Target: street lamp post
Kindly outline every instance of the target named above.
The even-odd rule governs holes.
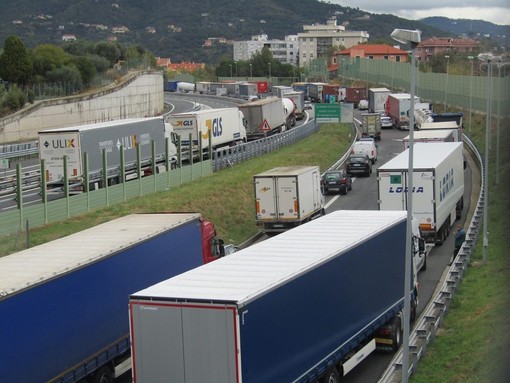
[[[472,103],[473,83],[473,75],[474,57],[472,56],[468,56],[467,58],[470,60],[471,64],[471,68],[470,87],[470,94],[469,113],[469,133],[471,133],[472,117]]]
[[[237,66],[237,61],[234,62],[235,66],[235,76],[237,79],[238,75]]]
[[[449,62],[450,56],[448,55],[443,56],[447,59],[446,70],[446,74],[445,89],[444,108],[445,113],[446,111],[447,99],[448,85],[449,67]]]
[[[392,60],[391,59],[395,57],[392,55],[390,56],[391,74],[391,91],[394,92],[394,72],[395,62]]]
[[[252,65],[253,64],[249,63],[250,71],[250,80],[253,76],[252,75]]]
[[[413,256],[412,251],[412,221],[413,197],[412,193],[413,187],[413,183],[414,127],[414,108],[416,80],[416,67],[415,50],[417,46],[421,41],[421,31],[417,30],[412,30],[396,29],[391,33],[391,37],[398,42],[411,45],[411,66],[410,71],[411,75],[410,96],[410,108],[409,137],[408,170],[408,180],[406,197],[407,201],[406,249],[405,260],[404,295],[404,309],[403,340],[402,373],[402,383],[408,383],[409,359],[409,344],[410,322],[410,291]]]
[[[485,199],[483,217],[484,236],[483,239],[483,263],[487,263],[487,255],[489,243],[488,236],[488,218],[489,196],[489,179],[488,175],[489,171],[489,141],[490,139],[489,134],[491,122],[490,120],[491,108],[491,94],[492,92],[491,87],[492,67],[491,62],[493,59],[493,55],[489,53],[490,54],[479,54],[478,59],[487,63],[487,92],[486,121],[485,144],[484,174],[484,191]]]
[[[232,64],[229,64],[230,70],[230,77],[232,78],[233,77],[232,68]]]
[[[501,68],[510,63],[503,63],[501,57],[500,57],[497,64],[498,68],[498,110],[496,134],[496,185],[499,185],[499,169],[500,157],[499,153],[500,143],[500,134],[501,104],[501,100],[502,96],[501,91]]]
[[[269,80],[271,80],[271,64],[269,61],[268,65],[269,69]]]

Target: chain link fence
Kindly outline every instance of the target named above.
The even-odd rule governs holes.
[[[424,101],[446,104],[447,109],[457,109],[471,110],[478,113],[487,113],[487,98],[489,86],[491,90],[492,112],[498,113],[502,116],[510,116],[510,76],[500,76],[501,70],[492,69],[492,79],[486,76],[455,75],[443,73],[434,73],[417,71],[416,82],[416,94]],[[367,87],[384,86],[395,92],[410,92],[411,64],[394,62],[387,60],[351,59],[340,61],[338,76],[343,79],[362,81],[366,83]],[[470,63],[466,61],[466,67],[470,67]]]

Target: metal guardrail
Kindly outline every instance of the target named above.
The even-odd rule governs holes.
[[[268,153],[277,150],[282,147],[291,145],[302,139],[307,137],[318,130],[318,124],[313,120],[302,125],[283,132],[254,141],[245,143],[231,147],[216,149],[213,153],[213,171],[215,172],[220,170],[248,160]]]
[[[461,282],[477,243],[482,223],[482,216],[485,208],[486,190],[482,155],[474,142],[464,134],[464,141],[477,159],[481,170],[481,189],[477,204],[466,234],[466,239],[447,272],[445,280],[435,297],[429,303],[418,320],[409,338],[409,366],[408,377],[414,372],[420,359],[425,356],[428,344],[434,340],[436,333],[449,309],[451,301]],[[401,348],[377,383],[390,383],[401,382],[403,373],[402,369],[403,349]]]
[[[38,154],[39,144],[37,140],[32,142],[17,143],[1,145],[0,148],[0,159],[8,159],[24,157],[30,156]]]

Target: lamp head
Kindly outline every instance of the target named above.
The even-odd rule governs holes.
[[[421,41],[421,32],[422,31],[418,30],[395,29],[391,34],[391,38],[398,42],[402,44],[407,44],[416,45],[420,43]]]

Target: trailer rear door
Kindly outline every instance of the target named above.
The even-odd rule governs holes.
[[[131,301],[130,306],[132,340],[134,339],[132,346],[134,383],[181,382],[214,382],[237,383],[238,370],[236,337],[237,313],[235,307],[209,305],[156,302],[143,302]],[[138,324],[134,328],[133,323]]]
[[[276,189],[277,191],[277,204],[278,220],[293,220],[298,218],[299,214],[299,201],[297,180],[296,176],[291,176],[287,177],[281,177],[275,178]]]

